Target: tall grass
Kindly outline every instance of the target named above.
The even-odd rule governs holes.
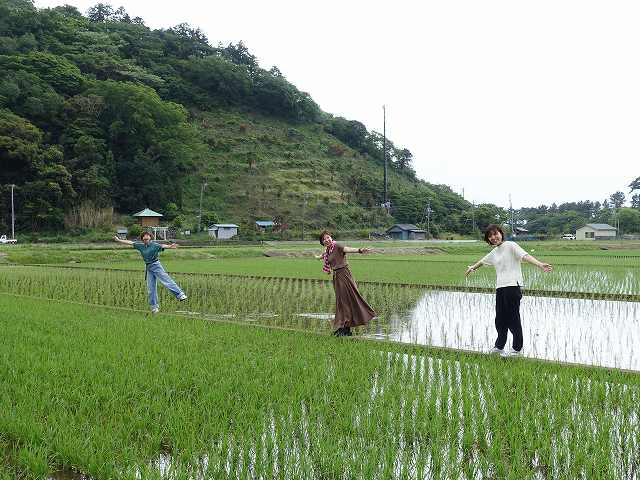
[[[108,228],[112,226],[113,220],[113,215],[114,211],[112,206],[108,207],[99,207],[89,200],[84,202],[71,208],[64,216],[64,224],[66,229],[85,228]]]

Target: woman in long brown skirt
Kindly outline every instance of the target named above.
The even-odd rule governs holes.
[[[333,326],[334,330],[333,335],[338,336],[352,336],[351,328],[366,324],[377,315],[359,293],[355,282],[352,276],[346,260],[346,253],[368,254],[371,250],[367,248],[351,248],[335,242],[329,232],[325,230],[319,235],[320,244],[325,247],[325,252],[319,257],[324,260],[323,270],[328,274],[333,273],[333,284],[336,297],[336,305]]]

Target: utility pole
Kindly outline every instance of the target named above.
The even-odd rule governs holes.
[[[509,206],[510,214],[510,219],[511,235],[515,237],[514,226],[513,210],[512,205],[511,194],[509,194],[509,200],[510,208]]]
[[[302,239],[304,242],[304,234],[306,215],[306,210],[307,200],[309,193],[310,192],[305,192],[304,195],[303,207],[302,222]]]
[[[383,152],[384,174],[384,201],[385,209],[389,210],[388,205],[388,188],[387,184],[388,182],[387,173],[387,169],[386,134],[386,107],[387,106],[383,105]]]
[[[430,205],[430,200],[429,200],[426,208],[425,211],[427,222],[427,232],[429,236],[430,237],[431,237],[430,230],[430,217],[433,212]]]
[[[11,189],[11,212],[12,232],[12,239],[15,239],[15,224],[14,203],[14,188],[16,187],[15,183],[10,185]]]
[[[472,231],[475,235],[476,228],[475,221],[475,203],[473,200],[472,205]]]
[[[201,189],[200,200],[199,211],[199,215],[198,232],[201,232],[202,212],[203,194],[204,190],[207,186],[208,185],[206,181],[205,180],[202,184]]]

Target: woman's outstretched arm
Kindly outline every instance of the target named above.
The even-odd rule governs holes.
[[[474,264],[467,267],[467,269],[465,273],[465,276],[467,276],[479,268],[482,267],[483,263],[480,261],[479,261]]]
[[[117,236],[114,236],[114,240],[120,243],[128,245],[133,245],[134,242],[129,240],[121,239]]]
[[[164,248],[173,249],[178,248],[178,244],[174,242],[167,244],[162,243],[158,241],[155,242],[159,244]]]
[[[528,254],[523,257],[522,256],[522,260],[535,266],[541,269],[545,272],[548,273],[552,271],[553,269],[552,265],[545,263],[541,262],[534,257],[529,254]]]
[[[343,246],[343,251],[346,253],[354,253],[367,254],[373,252],[373,249],[369,248],[355,248]]]

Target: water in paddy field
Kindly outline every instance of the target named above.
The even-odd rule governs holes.
[[[87,475],[77,472],[69,470],[61,470],[47,477],[47,480],[94,480],[93,478]]]
[[[524,295],[521,304],[521,312],[524,340],[523,356],[543,359],[640,371],[640,356],[636,355],[634,346],[640,344],[640,303],[634,302],[538,297]],[[388,320],[385,337],[396,341],[477,351],[487,351],[492,347],[496,337],[495,324],[495,294],[487,294],[435,291],[425,293],[412,310],[405,314],[392,315]],[[384,336],[378,332],[366,335],[376,338]],[[506,347],[512,345],[510,332]]]

